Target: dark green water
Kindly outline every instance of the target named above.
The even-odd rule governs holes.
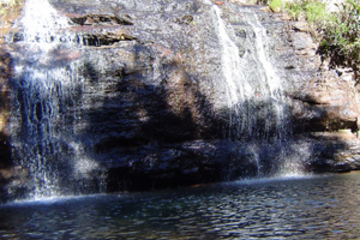
[[[116,194],[61,198],[38,201],[22,202],[0,205],[0,239],[7,239],[360,239],[360,173],[309,177],[293,179],[271,179],[242,181],[183,189],[145,193]]]

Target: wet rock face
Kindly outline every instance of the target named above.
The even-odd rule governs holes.
[[[106,2],[100,7],[96,5],[82,6],[77,2],[65,4],[57,1],[54,5],[70,18],[71,26],[70,30],[84,47],[83,52],[78,57],[84,64],[78,69],[83,82],[78,85],[78,98],[82,105],[81,114],[82,121],[78,122],[77,133],[81,136],[91,134],[93,141],[91,145],[98,153],[124,145],[140,145],[155,142],[178,142],[201,138],[216,138],[216,120],[211,111],[208,94],[213,79],[220,75],[213,63],[220,62],[217,58],[216,38],[212,36],[213,26],[204,23],[212,19],[208,12],[198,12],[200,8],[198,2],[174,1],[170,4],[156,1],[152,4],[136,0],[133,5],[120,2]]]
[[[217,38],[213,36],[214,26],[208,23],[212,21],[210,12],[200,10],[200,6],[197,2],[175,1],[169,4],[157,1],[152,4],[146,4],[139,1],[136,5],[116,3],[108,3],[108,13],[90,13],[86,11],[85,15],[66,13],[73,21],[72,31],[82,39],[86,39],[84,53],[80,58],[84,58],[84,66],[79,69],[84,82],[79,87],[79,101],[82,102],[81,121],[77,123],[76,131],[82,142],[86,142],[86,152],[92,152],[93,158],[107,168],[107,191],[130,189],[134,190],[194,184],[222,180],[220,155],[215,159],[214,155],[217,148],[206,142],[192,143],[193,140],[219,138],[222,133],[218,129],[221,122],[213,113],[210,91],[217,77],[221,77],[219,70],[218,47]],[[182,147],[187,140],[192,147]],[[209,147],[214,153],[205,154]]]
[[[306,171],[343,171],[359,168],[356,146],[356,137],[313,136],[307,132],[332,131],[345,128],[358,131],[358,97],[351,74],[343,70],[336,72],[328,71],[317,52],[317,48],[303,24],[284,21],[282,14],[265,13],[261,7],[250,7],[257,13],[271,40],[271,60],[283,80],[292,126],[289,131],[298,134],[292,139],[287,139],[285,144],[263,141],[258,139],[230,141],[224,138],[223,130],[228,130],[228,112],[214,108],[215,102],[219,100],[215,90],[217,79],[223,78],[221,63],[221,48],[213,21],[214,13],[200,1],[165,0],[107,1],[70,1],[52,0],[51,3],[61,15],[66,17],[70,26],[66,34],[54,35],[52,39],[57,39],[64,44],[71,41],[80,46],[71,50],[61,47],[53,51],[52,64],[66,67],[69,76],[77,76],[77,81],[73,83],[71,97],[63,104],[66,123],[59,121],[59,128],[70,128],[73,135],[82,145],[89,158],[96,160],[100,170],[90,172],[93,182],[106,182],[106,191],[147,189],[228,180],[249,176],[262,176],[274,174],[285,164],[283,159],[292,159]],[[238,4],[220,4],[224,20],[233,27],[235,39],[238,43],[249,37],[241,25],[233,22]],[[2,172],[8,179],[17,178],[23,187],[28,171],[15,166]],[[19,29],[12,37],[14,43],[9,43],[9,51],[14,59],[21,50],[24,37]],[[68,185],[77,180],[67,175],[63,185]]]
[[[140,144],[158,141],[168,141],[175,142],[193,139],[208,132],[208,128],[212,128],[210,119],[205,119],[208,109],[204,109],[201,94],[196,79],[192,79],[190,75],[175,63],[161,65],[161,75],[159,79],[153,80],[153,45],[142,45],[136,42],[122,43],[122,48],[112,48],[98,50],[94,49],[88,50],[83,71],[89,82],[81,94],[81,99],[85,104],[84,121],[90,123],[89,128],[80,131],[86,135],[90,132],[96,134],[96,139],[104,139],[105,143],[109,141],[109,133],[112,137],[111,142],[117,141],[122,144]],[[109,63],[113,57],[114,63],[100,67],[100,62]],[[80,128],[86,123],[80,123]],[[202,120],[204,125],[198,124]],[[132,59],[136,59],[134,63]]]

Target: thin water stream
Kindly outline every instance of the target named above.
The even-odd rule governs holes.
[[[242,33],[246,38],[237,39],[235,32],[231,24],[224,21],[222,17],[222,11],[217,5],[211,5],[215,15],[214,22],[217,28],[217,32],[222,50],[222,71],[224,75],[224,80],[219,84],[220,92],[226,92],[226,102],[221,103],[229,110],[229,127],[227,136],[232,139],[244,139],[259,138],[268,140],[271,137],[281,140],[289,135],[288,114],[282,80],[277,74],[277,70],[270,60],[270,51],[269,47],[270,43],[265,28],[260,22],[256,13],[246,8],[235,9],[241,17],[233,18],[233,23],[243,26]],[[238,51],[240,47],[243,52]]]

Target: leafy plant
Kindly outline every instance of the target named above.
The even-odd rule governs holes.
[[[357,83],[359,83],[360,79],[359,73],[360,57],[360,0],[349,0],[338,6],[340,11],[330,20],[326,23],[322,29],[323,33],[321,44],[321,49],[324,54],[329,57],[333,66],[337,66],[339,65],[352,67],[355,72]]]
[[[322,3],[318,1],[313,1],[309,0],[307,1],[303,1],[297,0],[299,1],[295,1],[287,2],[285,5],[285,11],[287,11],[294,20],[299,20],[302,15],[307,17],[306,18],[309,23],[312,23],[325,20],[327,16],[325,9],[326,5],[325,3]]]
[[[305,9],[304,8],[302,2],[295,1],[293,2],[287,2],[285,6],[286,11],[287,11],[294,20],[299,20],[301,15],[302,15]]]
[[[326,13],[325,8],[326,4],[315,1],[311,2],[307,2],[307,3],[305,6],[305,10],[307,21],[310,23],[319,23],[322,21],[326,21]]]
[[[272,0],[269,5],[270,9],[275,12],[280,12],[282,10],[283,6],[283,1],[281,0]]]

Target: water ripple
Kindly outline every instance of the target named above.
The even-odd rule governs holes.
[[[140,193],[116,195],[96,195],[88,197],[71,197],[41,201],[25,202],[0,205],[0,238],[9,239],[191,239],[307,239],[317,237],[325,239],[357,238],[360,234],[360,190],[358,186],[360,182],[360,173],[321,177],[280,180],[266,180],[250,182],[234,182],[230,184],[218,184],[204,187],[145,193]]]

